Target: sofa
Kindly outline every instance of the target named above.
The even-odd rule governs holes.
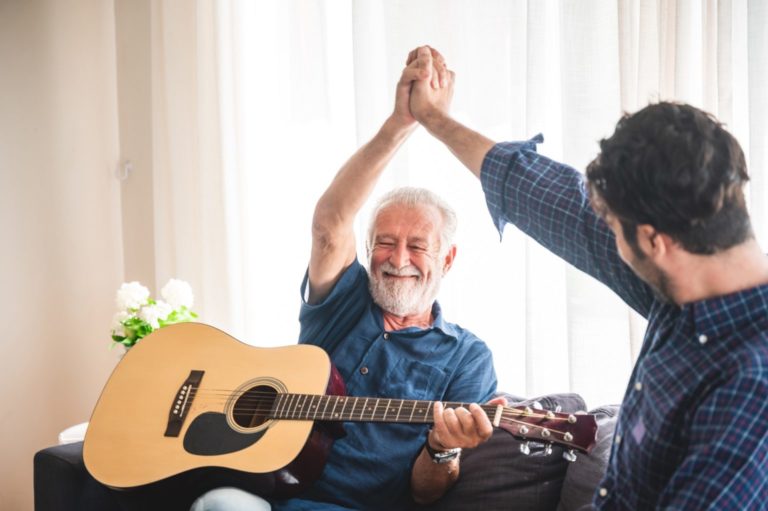
[[[598,422],[597,444],[590,455],[579,454],[574,462],[565,461],[562,447],[530,442],[522,450],[523,442],[502,429],[496,429],[490,440],[475,449],[465,450],[462,455],[460,478],[441,500],[429,506],[413,505],[413,510],[464,510],[474,508],[488,511],[513,509],[537,511],[583,511],[591,508],[590,502],[607,464],[619,405],[610,405],[591,410]],[[34,494],[36,511],[76,511],[187,510],[196,497],[210,489],[224,485],[244,488],[266,495],[270,494],[272,482],[269,477],[239,473],[223,469],[200,469],[133,491],[119,491],[108,489],[93,479],[84,467],[81,442],[46,448],[36,453],[34,459]],[[511,404],[571,413],[586,410],[583,398],[575,394],[555,394],[532,399],[502,393]]]

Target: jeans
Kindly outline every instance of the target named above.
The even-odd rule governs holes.
[[[189,511],[271,511],[271,506],[267,501],[255,495],[240,489],[229,487],[222,487],[210,491],[204,494],[195,501]]]

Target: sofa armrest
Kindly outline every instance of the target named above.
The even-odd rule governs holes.
[[[85,468],[82,456],[83,442],[78,442],[46,448],[35,454],[33,466],[34,501],[35,511],[77,511],[95,509],[106,511],[118,510],[117,504],[109,491],[93,479]]]

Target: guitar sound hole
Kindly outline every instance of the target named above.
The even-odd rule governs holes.
[[[251,388],[242,394],[235,402],[233,409],[233,420],[240,426],[246,428],[253,428],[261,425],[271,418],[270,413],[272,409],[277,393],[275,389],[271,387],[262,385]]]

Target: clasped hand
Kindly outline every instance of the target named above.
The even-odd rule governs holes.
[[[411,51],[407,57],[406,64],[397,87],[395,109],[394,115],[405,125],[413,124],[417,121],[426,126],[430,122],[439,117],[448,115],[453,95],[453,86],[455,78],[455,73],[447,68],[444,58],[438,51],[428,46],[423,46]]]

